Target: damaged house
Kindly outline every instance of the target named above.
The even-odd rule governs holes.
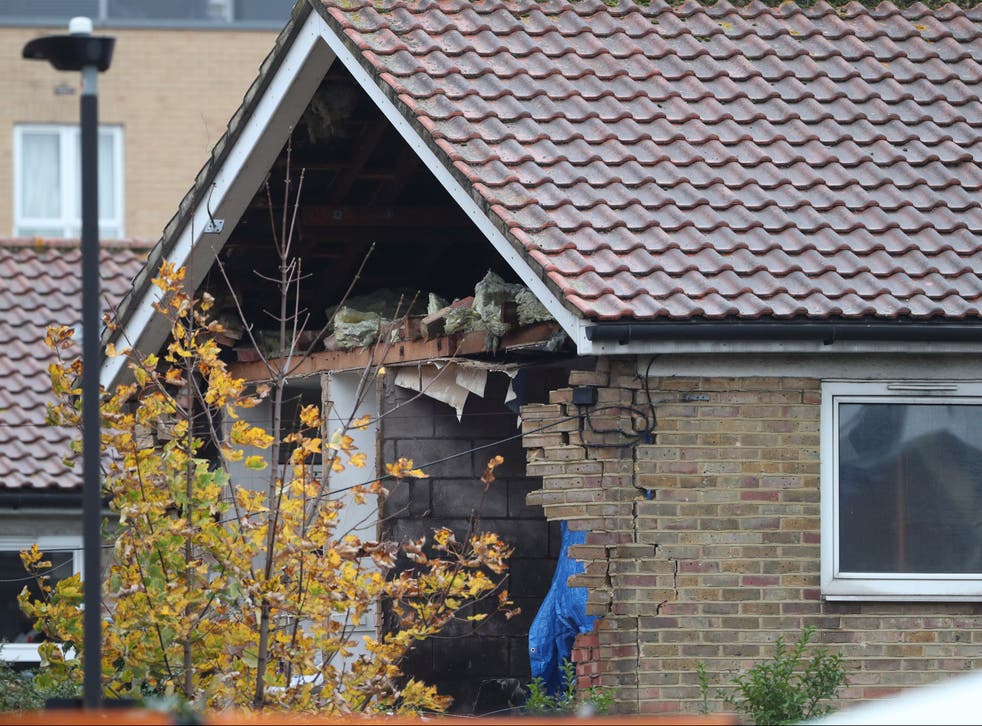
[[[296,400],[324,400],[338,418],[369,413],[378,422],[358,444],[378,462],[408,455],[430,473],[382,501],[385,526],[398,538],[464,522],[477,500],[477,478],[491,454],[507,461],[481,521],[515,543],[510,586],[525,617],[420,649],[410,667],[472,707],[484,682],[529,677],[528,627],[551,579],[562,520],[586,539],[570,552],[586,569],[571,582],[586,589],[597,627],[572,650],[582,682],[617,688],[617,707],[629,713],[696,712],[701,704],[696,667],[723,678],[769,654],[772,641],[814,625],[818,640],[846,658],[846,701],[870,698],[976,667],[982,637],[981,478],[982,228],[982,10],[912,6],[716,4],[582,0],[322,3],[301,1],[126,300],[117,336],[146,351],[160,348],[167,330],[153,309],[152,276],[163,259],[187,267],[193,284],[231,307],[230,286],[252,331],[268,328],[277,229],[294,244],[305,278],[302,306],[311,315],[306,357],[292,372]],[[225,346],[237,374],[259,382],[268,372],[233,335]],[[366,367],[385,367],[370,396],[357,395]],[[106,385],[123,375],[114,358],[102,370]]]

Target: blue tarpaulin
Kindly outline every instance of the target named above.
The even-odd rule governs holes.
[[[529,631],[529,651],[532,677],[541,679],[549,695],[555,695],[562,686],[561,667],[563,660],[570,658],[574,640],[577,634],[591,632],[597,616],[588,616],[586,612],[587,588],[567,586],[568,578],[585,570],[583,563],[569,558],[569,545],[585,543],[586,532],[569,530],[566,521],[561,521],[561,548],[551,585]]]

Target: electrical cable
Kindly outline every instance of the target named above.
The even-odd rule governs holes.
[[[35,581],[38,576],[32,575],[18,578],[0,578],[0,584],[18,583],[20,582]],[[58,569],[74,563],[73,558],[59,564],[46,569],[38,575],[44,576]],[[61,553],[68,552],[83,551],[83,548],[73,548],[65,549],[60,548],[50,551],[53,553]]]

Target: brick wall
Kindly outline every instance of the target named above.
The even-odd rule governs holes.
[[[489,459],[499,453],[506,461],[497,469],[481,514],[480,530],[496,532],[516,548],[510,561],[508,590],[522,613],[509,621],[497,616],[478,624],[460,623],[444,634],[454,637],[433,639],[419,643],[405,670],[454,697],[453,713],[485,712],[506,708],[511,686],[526,684],[530,677],[527,636],[530,623],[550,585],[560,542],[559,526],[547,523],[540,508],[526,504],[526,497],[538,484],[525,475],[524,452],[518,438],[432,466],[423,466],[430,478],[390,484],[391,493],[382,509],[389,536],[399,540],[432,535],[432,530],[447,525],[461,537],[466,530],[468,517],[479,503],[483,486],[480,479]],[[503,405],[507,381],[503,375],[490,376],[485,398],[470,396],[461,421],[449,406],[387,383],[382,398],[382,455],[386,462],[405,456],[420,465],[517,435],[516,414]],[[509,687],[494,682],[501,679],[518,679]]]
[[[99,78],[99,123],[122,125],[124,142],[124,186],[125,232],[128,237],[156,240],[194,180],[258,72],[260,64],[274,44],[275,31],[140,29],[111,28],[103,31],[116,37],[112,67]],[[46,63],[21,60],[20,49],[31,38],[62,31],[50,28],[0,27],[0,45],[5,51],[0,80],[0,168],[0,236],[10,235],[13,227],[13,125],[25,123],[77,124],[79,116],[78,74],[56,72]],[[75,89],[74,95],[55,94],[56,87]]]
[[[531,475],[542,477],[542,489],[531,494],[528,501],[542,505],[548,519],[570,519],[571,527],[590,531],[586,544],[572,552],[586,563],[586,572],[572,583],[590,587],[589,610],[603,616],[597,627],[596,651],[577,650],[578,656],[600,660],[582,671],[597,674],[601,685],[617,688],[620,710],[647,713],[696,712],[701,704],[696,669],[700,662],[722,682],[771,654],[776,637],[795,639],[806,625],[817,627],[816,641],[844,655],[850,684],[842,693],[844,701],[873,698],[912,685],[923,684],[982,665],[982,605],[970,603],[838,603],[821,601],[819,574],[819,380],[798,378],[652,378],[644,390],[635,359],[599,360],[595,370],[571,373],[569,384],[599,386],[598,416],[591,415],[593,429],[630,428],[629,410],[599,410],[612,404],[648,409],[649,395],[658,418],[654,440],[630,446],[628,436],[594,433],[574,419],[525,438]],[[527,430],[576,413],[569,388],[554,391],[551,403],[526,409]]]

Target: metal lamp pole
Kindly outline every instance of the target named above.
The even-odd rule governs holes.
[[[69,22],[69,35],[50,36],[34,39],[24,46],[23,58],[47,60],[58,70],[82,71],[82,92],[80,102],[81,149],[82,341],[83,508],[84,580],[84,618],[83,629],[84,661],[83,704],[88,709],[99,708],[102,698],[101,659],[102,643],[101,620],[101,512],[99,378],[101,366],[99,286],[98,191],[98,73],[109,69],[115,38],[92,35],[92,21],[88,18],[76,17]]]

